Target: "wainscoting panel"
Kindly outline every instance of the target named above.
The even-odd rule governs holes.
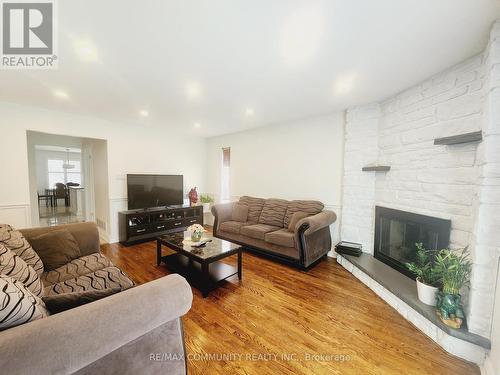
[[[31,227],[31,212],[29,204],[13,204],[11,205],[0,205],[0,223],[10,224],[15,228],[26,228]]]

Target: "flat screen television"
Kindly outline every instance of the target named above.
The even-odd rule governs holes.
[[[183,175],[157,175],[135,174],[127,174],[127,184],[128,210],[137,209],[142,209],[165,206],[182,205],[184,197],[183,190]]]

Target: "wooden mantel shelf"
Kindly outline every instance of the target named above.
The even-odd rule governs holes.
[[[362,171],[369,171],[382,172],[386,172],[390,170],[391,168],[390,166],[378,165],[372,165],[368,166],[362,167]]]
[[[453,145],[474,142],[478,142],[482,141],[482,131],[472,132],[453,136],[438,138],[434,139],[434,145]]]

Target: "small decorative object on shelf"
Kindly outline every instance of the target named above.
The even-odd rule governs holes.
[[[466,247],[461,252],[448,249],[441,250],[436,257],[435,264],[443,288],[437,294],[437,314],[444,323],[450,327],[458,329],[462,326],[465,316],[461,300],[460,289],[469,284],[472,264],[469,258],[468,248]]]
[[[198,201],[198,195],[197,188],[195,187],[190,190],[188,195],[191,207],[192,206],[195,206]]]
[[[206,231],[202,225],[198,224],[194,224],[187,228],[187,232],[191,232],[191,240],[194,242],[200,242],[202,238],[203,235]]]
[[[416,243],[417,252],[416,253],[416,261],[411,263],[406,264],[407,268],[417,276],[416,280],[417,286],[417,292],[419,300],[424,303],[431,306],[436,306],[436,295],[438,291],[439,277],[434,260],[438,250],[427,250],[424,248],[422,243]]]

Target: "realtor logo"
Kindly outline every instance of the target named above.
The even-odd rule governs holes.
[[[57,55],[55,54],[54,9],[55,3],[46,1],[35,2],[9,1],[3,1],[1,4],[2,13],[1,17],[2,23],[2,46],[1,67],[7,69],[48,69],[57,67]]]

